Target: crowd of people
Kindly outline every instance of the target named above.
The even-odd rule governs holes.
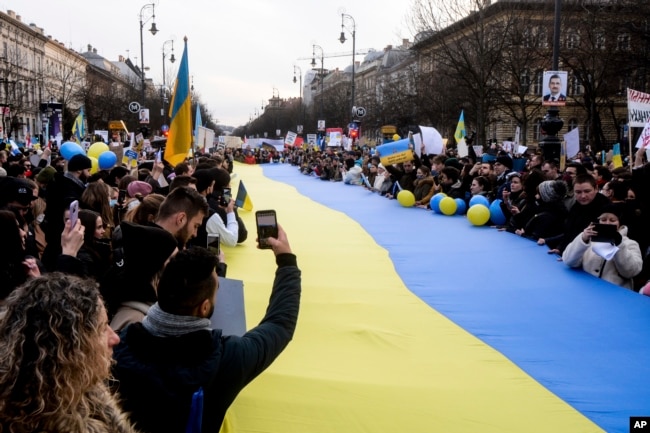
[[[260,323],[240,337],[222,335],[221,330],[210,328],[220,277],[226,277],[227,267],[223,248],[217,254],[207,248],[208,235],[217,236],[223,245],[236,246],[248,240],[248,230],[237,212],[234,198],[224,192],[230,187],[233,154],[230,149],[170,167],[161,161],[141,161],[137,168],[120,165],[91,173],[93,161],[83,153],[65,159],[48,148],[41,152],[0,150],[0,257],[0,431],[131,432],[157,432],[180,431],[199,422],[203,431],[218,431],[228,408],[242,389],[273,362],[291,340],[297,321],[301,288],[300,271],[284,230],[280,226],[277,238],[268,238],[278,265],[267,311]],[[199,395],[204,410],[192,406]]]
[[[393,200],[401,190],[411,191],[415,199],[414,207],[431,210],[431,199],[439,193],[464,201],[467,209],[473,197],[479,195],[485,197],[491,205],[496,201],[505,220],[489,224],[496,229],[530,239],[540,245],[546,246],[549,253],[558,255],[565,264],[621,286],[650,296],[650,230],[644,220],[650,213],[650,166],[646,160],[644,148],[639,149],[632,157],[631,165],[614,168],[612,161],[603,166],[596,163],[595,156],[584,150],[561,165],[559,160],[545,160],[541,153],[525,154],[525,165],[514,171],[515,159],[503,149],[496,147],[480,158],[473,156],[458,157],[454,150],[439,155],[426,155],[423,148],[413,154],[413,159],[397,164],[384,165],[380,154],[369,148],[346,150],[327,148],[322,151],[307,149],[289,149],[285,155],[286,161],[298,167],[301,173],[326,181],[341,182],[366,188]],[[615,225],[614,235],[604,238],[597,232],[608,230],[601,225]]]

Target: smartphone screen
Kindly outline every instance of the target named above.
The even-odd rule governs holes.
[[[207,234],[207,237],[206,248],[218,256],[220,252],[220,238],[218,234]]]
[[[264,249],[269,249],[273,247],[267,242],[267,238],[272,237],[277,238],[278,232],[276,212],[273,210],[256,211],[256,219],[258,242],[259,248]]]
[[[121,204],[125,201],[127,190],[123,189],[121,190],[119,190],[118,197],[118,203]]]
[[[71,228],[75,226],[78,218],[79,206],[79,202],[76,200],[70,204],[69,211],[69,219],[71,224],[70,226]]]
[[[592,237],[592,242],[613,242],[615,237],[616,231],[616,226],[609,224],[595,224],[594,229],[598,234]]]
[[[232,193],[231,188],[224,188],[223,191],[221,198],[221,206],[227,207],[230,202],[232,198]]]

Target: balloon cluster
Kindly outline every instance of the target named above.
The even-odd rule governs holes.
[[[117,162],[117,157],[115,153],[109,150],[109,146],[102,142],[95,142],[89,146],[87,153],[88,158],[91,160],[92,166],[90,171],[92,175],[99,170],[109,170],[114,167]],[[69,141],[63,143],[60,148],[60,154],[67,162],[74,156],[78,154],[85,155],[86,153],[82,147],[76,142]]]
[[[434,213],[450,216],[467,214],[467,218],[474,226],[483,226],[491,220],[493,224],[502,225],[507,222],[500,205],[502,200],[496,200],[491,203],[486,197],[479,195],[473,196],[469,202],[469,209],[464,199],[450,197],[443,193],[437,193],[431,199],[429,205]],[[405,207],[412,207],[415,203],[415,198],[412,192],[406,190],[402,190],[397,194],[397,199],[400,204]]]

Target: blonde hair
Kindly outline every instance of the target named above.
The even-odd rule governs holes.
[[[118,424],[121,430],[130,430],[106,387],[105,380],[109,378],[112,359],[105,335],[107,323],[102,318],[101,311],[104,307],[94,282],[59,273],[51,273],[46,276],[33,279],[14,291],[6,300],[6,315],[0,322],[0,431],[17,432],[44,431],[101,431],[103,426]]]

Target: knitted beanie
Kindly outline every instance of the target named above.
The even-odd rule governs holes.
[[[553,202],[561,200],[564,198],[567,192],[567,186],[564,181],[556,180],[551,181],[545,181],[539,184],[538,188],[541,199],[545,202]]]

